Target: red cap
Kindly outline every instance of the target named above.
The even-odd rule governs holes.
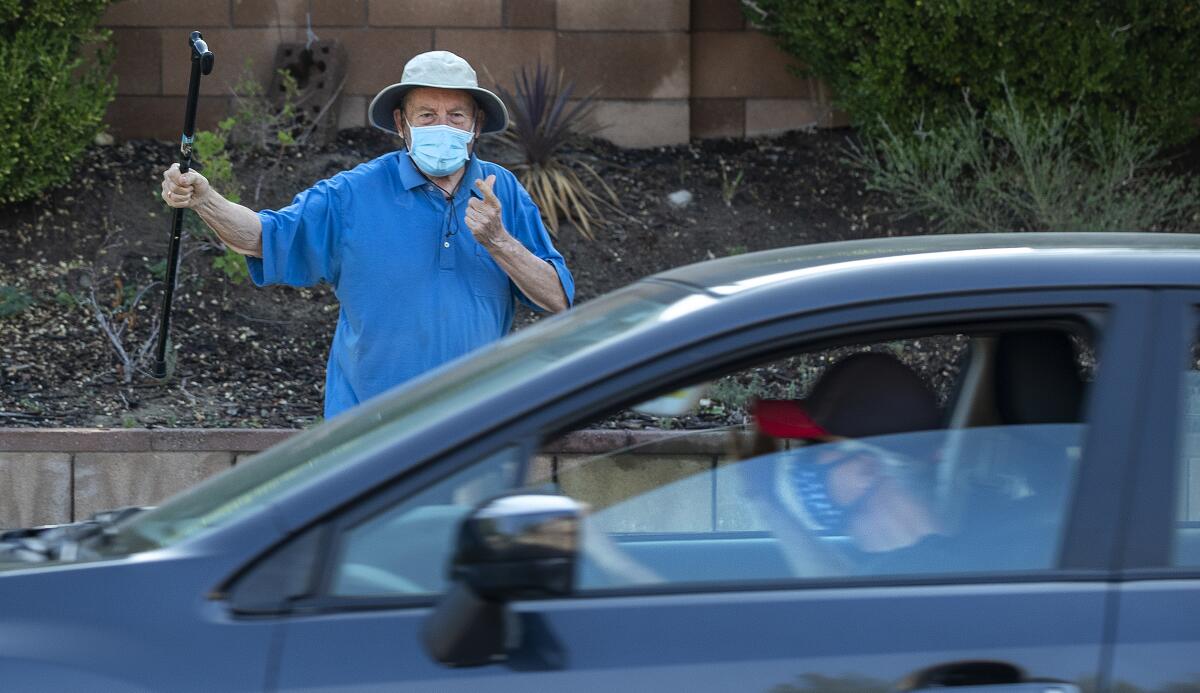
[[[826,437],[831,434],[813,420],[797,400],[765,400],[755,399],[751,405],[751,414],[755,419],[758,430],[771,436],[781,438],[813,439]]]

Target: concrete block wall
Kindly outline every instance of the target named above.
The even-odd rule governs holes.
[[[297,433],[292,430],[174,429],[0,429],[0,528],[25,527],[82,520],[97,512],[132,505],[153,505]],[[628,503],[609,531],[725,531],[754,528],[754,519],[727,475],[719,474],[728,441],[726,432],[696,433],[681,437],[675,432],[587,430],[574,432],[545,446],[534,463],[530,484],[550,484],[600,510],[611,503],[676,481],[668,491]]]
[[[84,519],[96,512],[131,505],[152,505],[234,465],[238,461],[286,438],[296,431],[131,429],[113,430],[81,429],[0,429],[0,528],[36,526]]]
[[[614,518],[601,515],[601,528],[611,532],[706,532],[762,529],[732,475],[720,472],[728,460],[729,433],[725,431],[678,432],[671,431],[582,430],[573,432],[547,445],[538,461],[540,480],[551,482],[561,492],[587,503],[595,510],[602,510],[616,501],[622,501],[621,511]]]
[[[735,137],[776,134],[791,129],[841,127],[849,124],[845,116],[832,108],[829,91],[816,79],[796,77],[789,68],[795,61],[779,50],[771,38],[753,28],[741,12],[740,3],[727,0],[693,0],[691,4],[691,57],[690,130],[693,137]]]
[[[187,38],[191,29],[201,30],[217,58],[215,72],[203,80],[198,126],[211,129],[230,109],[230,90],[249,59],[252,73],[262,84],[269,83],[275,49],[280,42],[304,42],[310,6],[312,30],[322,39],[337,39],[347,48],[347,77],[337,115],[339,128],[366,125],[366,105],[382,87],[399,80],[405,61],[419,52],[437,49],[459,53],[475,66],[485,87],[497,82],[511,87],[514,70],[539,63],[562,69],[581,94],[596,89],[601,135],[623,146],[641,147],[682,143],[693,137],[740,137],[803,127],[842,124],[829,106],[828,94],[812,81],[795,77],[786,69],[791,60],[743,20],[738,0],[310,0],[120,0],[109,7],[102,23],[112,30],[117,52],[118,95],[106,119],[117,138],[177,139],[181,129],[189,66]]]

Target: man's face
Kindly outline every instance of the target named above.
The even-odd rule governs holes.
[[[864,452],[823,452],[817,463],[833,465],[828,474],[828,492],[831,500],[843,507],[852,506],[869,492],[879,480],[879,460]]]
[[[397,131],[401,133],[406,142],[411,142],[408,126],[419,127],[438,125],[448,125],[464,131],[471,131],[474,127],[474,133],[478,135],[483,125],[483,114],[468,92],[460,90],[421,87],[408,92],[403,109],[395,109],[393,114]]]

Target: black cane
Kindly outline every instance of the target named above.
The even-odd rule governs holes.
[[[193,31],[189,38],[191,68],[182,138],[180,147],[181,155],[179,166],[181,173],[188,173],[191,164],[196,112],[201,75],[210,74],[215,58],[203,40],[200,31]],[[172,218],[172,228],[167,260],[167,269],[153,373],[155,378],[164,378],[166,374],[166,351],[169,338],[169,325],[180,254],[181,234],[184,208],[174,208]]]

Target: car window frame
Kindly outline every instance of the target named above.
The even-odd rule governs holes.
[[[1087,310],[1106,309],[1106,323],[1095,347],[1101,358],[1100,379],[1089,388],[1085,456],[1080,466],[1080,480],[1068,514],[1064,519],[1060,563],[1056,569],[1008,573],[998,578],[991,575],[949,574],[942,576],[844,576],[833,578],[801,578],[758,583],[707,583],[693,588],[689,585],[647,586],[607,589],[587,596],[694,593],[823,587],[929,585],[1096,580],[1113,579],[1116,521],[1111,511],[1127,498],[1119,481],[1124,468],[1119,459],[1129,447],[1119,431],[1120,412],[1111,411],[1116,401],[1130,402],[1125,411],[1135,411],[1144,389],[1139,376],[1141,364],[1124,369],[1102,367],[1104,362],[1129,355],[1141,339],[1149,309],[1149,292],[1141,289],[1113,289],[1067,290],[1027,294],[1028,303],[1013,309],[1016,293],[989,293],[983,303],[997,304],[985,316],[978,312],[984,305],[962,311],[937,311],[924,315],[910,314],[897,326],[857,332],[866,321],[841,329],[834,328],[831,334],[803,345],[804,349],[871,341],[874,332],[890,338],[906,325],[916,330],[942,323],[985,326],[990,323],[1021,324],[1070,317],[1072,313],[1085,322]],[[888,305],[928,303],[948,309],[945,299],[903,300]],[[682,386],[688,381],[686,377],[659,382],[665,387]],[[613,383],[613,390],[629,392],[626,384]],[[802,342],[783,347],[794,351]],[[1079,299],[1065,301],[1068,295]]]
[[[1184,388],[1181,375],[1191,369],[1190,358],[1193,344],[1200,342],[1200,289],[1165,289],[1156,291],[1153,312],[1153,329],[1145,344],[1146,361],[1152,366],[1146,378],[1146,391],[1176,394],[1149,398],[1139,417],[1144,424],[1137,429],[1137,452],[1124,483],[1131,489],[1131,498],[1125,512],[1128,519],[1120,538],[1121,552],[1118,567],[1123,579],[1151,580],[1160,579],[1200,578],[1200,566],[1171,566],[1173,550],[1181,465]]]
[[[644,399],[647,394],[720,370],[735,370],[740,364],[769,358],[771,354],[898,333],[950,325],[1047,321],[1066,318],[1089,322],[1088,312],[1103,311],[1106,319],[1096,347],[1102,364],[1089,395],[1088,428],[1080,478],[1090,477],[1089,484],[1079,484],[1064,524],[1062,554],[1058,568],[1002,576],[976,575],[803,578],[755,583],[708,583],[701,585],[652,585],[608,590],[594,595],[576,594],[570,598],[608,598],[625,595],[707,593],[831,587],[1110,580],[1116,551],[1115,524],[1101,517],[1123,499],[1123,489],[1114,483],[1123,467],[1114,461],[1122,450],[1119,412],[1110,412],[1113,394],[1101,399],[1100,389],[1135,395],[1122,397],[1132,412],[1141,399],[1140,363],[1131,369],[1104,368],[1105,359],[1118,358],[1140,345],[1150,307],[1147,288],[1102,288],[996,291],[891,300],[811,312],[792,311],[765,322],[699,338],[654,361],[638,362],[604,381],[554,400],[540,402],[511,427],[490,430],[419,463],[401,477],[329,514],[331,540],[317,559],[320,576],[317,594],[296,601],[297,609],[306,613],[427,607],[440,596],[343,597],[328,594],[329,579],[340,551],[341,529],[463,469],[506,446],[521,446],[525,461],[524,473],[543,443],[571,429],[571,424]],[[1100,415],[1111,420],[1108,426],[1094,425]],[[1109,403],[1093,411],[1092,402]]]

